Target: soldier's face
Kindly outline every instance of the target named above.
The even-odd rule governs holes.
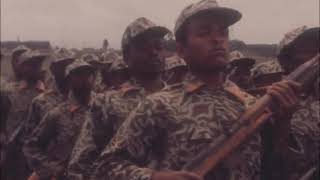
[[[211,71],[218,70],[224,68],[228,63],[228,58],[229,44],[228,42],[229,38],[229,34],[228,27],[225,26],[222,21],[213,17],[209,15],[203,15],[192,18],[186,26],[186,30],[185,33],[186,37],[185,42],[178,42],[177,46],[177,50],[180,56],[184,58],[189,65],[192,70]]]
[[[73,90],[84,92],[90,92],[92,88],[94,83],[95,77],[93,72],[88,70],[79,70],[81,71],[74,72],[74,73],[70,75],[70,85]]]
[[[127,60],[130,71],[139,72],[153,73],[156,72],[162,72],[164,67],[164,48],[163,39],[159,37],[155,37],[149,36],[145,35],[147,36],[142,36],[136,39],[131,43],[130,43],[128,51],[128,56]]]
[[[42,73],[41,69],[42,65],[41,63],[24,63],[19,66],[19,71],[24,78],[31,81],[35,81],[41,79]]]
[[[318,53],[319,53],[319,41],[315,41],[313,40],[312,42],[308,41],[297,43],[290,51],[290,58],[280,60],[280,62],[282,66],[285,70],[287,72],[291,72],[297,68],[297,67],[306,62],[312,58]]]

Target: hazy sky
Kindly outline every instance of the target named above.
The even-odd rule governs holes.
[[[29,40],[50,40],[53,44],[68,47],[100,47],[103,39],[107,37],[112,47],[119,47],[122,35],[127,25],[138,17],[144,16],[160,25],[173,29],[176,18],[182,9],[187,5],[198,0],[1,0],[1,40],[17,40],[18,36],[22,41]],[[242,20],[233,27],[231,33],[232,38],[241,39],[248,43],[278,43],[285,32],[302,25],[313,26],[319,26],[319,0],[219,0],[220,4],[226,6],[235,8],[244,14]]]

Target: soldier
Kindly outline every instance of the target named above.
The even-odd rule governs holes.
[[[219,6],[215,0],[204,0],[189,6],[183,10],[176,23],[175,32],[178,53],[187,63],[193,76],[192,80],[185,82],[181,89],[172,91],[164,90],[149,96],[129,115],[127,120],[121,126],[116,135],[98,159],[96,168],[92,179],[133,180],[200,180],[199,176],[193,173],[182,171],[184,165],[199,153],[207,148],[209,144],[216,144],[220,138],[224,139],[228,137],[239,124],[238,118],[243,112],[254,100],[251,96],[242,91],[234,84],[229,81],[225,81],[225,68],[228,63],[228,27],[236,22],[241,18],[241,14],[235,10]],[[253,179],[257,176],[259,168],[259,137],[254,137],[221,164],[206,178],[211,180],[230,179],[243,179],[248,180]],[[281,102],[283,117],[296,102],[292,87],[296,87],[297,83],[289,82],[282,82],[273,86],[268,93]],[[287,122],[275,121],[275,137],[283,132],[282,128],[286,127]],[[287,134],[280,134],[276,144],[284,146],[279,139],[286,138]]]
[[[230,67],[231,71],[228,77],[231,81],[238,85],[240,88],[244,89],[248,89],[252,87],[253,86],[251,76],[251,70],[255,63],[255,60],[251,58],[247,57],[244,56],[241,52],[237,51],[234,51],[230,53]]]
[[[166,59],[165,64],[166,64],[165,69],[165,71],[163,79],[168,85],[176,85],[180,84],[184,80],[187,73],[188,73],[188,69],[187,65],[183,59],[176,55],[174,55]]]
[[[129,81],[130,77],[129,74],[129,70],[127,64],[126,64],[121,56],[118,56],[112,63],[109,69],[109,74],[106,76],[109,76],[110,88],[116,90],[120,88],[122,84],[128,81]]]
[[[65,74],[70,86],[70,92],[68,100],[47,113],[44,118],[33,132],[31,137],[27,141],[23,149],[26,157],[31,165],[34,172],[30,178],[31,180],[40,179],[48,179],[53,178],[60,179],[66,179],[66,168],[70,158],[70,155],[83,123],[89,116],[89,111],[91,104],[92,106],[93,98],[91,92],[94,80],[94,68],[87,63],[81,60],[75,60],[74,62],[67,66]]]
[[[69,169],[70,179],[88,179],[93,170],[91,167],[92,163],[98,156],[103,148],[107,145],[122,123],[129,114],[138,104],[142,99],[151,94],[160,90],[165,86],[160,77],[164,67],[164,59],[161,54],[163,50],[162,41],[163,37],[170,31],[167,28],[158,26],[146,18],[138,18],[127,27],[124,33],[122,41],[122,47],[124,58],[124,60],[128,66],[131,79],[126,83],[117,91],[106,93],[106,97],[100,98],[99,104],[95,107],[92,108],[93,118],[87,120],[83,127],[78,141],[75,147]]]
[[[95,78],[95,82],[93,87],[93,91],[97,93],[99,93],[103,91],[103,87],[102,76],[100,72],[100,70],[103,65],[100,61],[99,57],[94,54],[85,54],[83,55],[82,55],[80,59],[81,59],[93,66],[96,70]]]
[[[65,75],[65,68],[71,63],[75,60],[73,53],[65,49],[58,49],[54,54],[54,61],[51,63],[50,68],[51,72],[54,77],[55,83],[52,89],[45,92],[34,98],[32,102],[27,120],[24,126],[24,136],[25,138],[31,134],[40,121],[48,111],[55,107],[59,104],[66,100],[68,96],[69,90],[67,82]]]
[[[18,57],[23,53],[27,51],[31,51],[32,50],[27,47],[23,45],[21,45],[19,46],[14,49],[13,50],[11,56],[11,63],[15,78],[15,80],[19,80],[21,76],[21,73],[20,75],[18,68],[20,67],[16,64],[18,64]]]
[[[289,142],[290,148],[290,179],[294,180],[306,176],[305,179],[319,179],[319,158],[320,154],[319,150],[320,144],[320,120],[319,111],[320,107],[319,102],[319,76],[315,83],[314,87],[311,87],[309,92],[303,96],[296,111],[293,115],[291,122],[291,126],[292,134]],[[284,38],[280,43],[280,50],[278,60],[287,75],[300,65],[309,60],[319,53],[319,33],[320,29],[319,27],[313,28],[308,28],[304,26],[292,31],[286,34]]]
[[[127,68],[122,56],[121,53],[119,53],[115,51],[109,51],[108,53],[104,54],[104,60],[103,65],[101,71],[103,86],[101,87],[104,89],[100,92],[103,92],[113,90],[117,90],[119,87],[116,88],[114,82],[115,82],[114,77],[115,74],[119,74],[119,75],[124,78],[120,78],[120,81],[127,80]],[[122,82],[119,82],[116,86],[117,86]],[[118,69],[122,71],[123,72],[119,72]],[[118,71],[119,73],[116,72]]]
[[[6,129],[8,140],[8,149],[7,161],[6,165],[8,169],[15,169],[15,171],[7,171],[9,179],[22,179],[26,177],[29,172],[28,168],[21,151],[20,133],[28,113],[28,110],[30,106],[32,99],[41,93],[45,91],[45,86],[41,79],[41,67],[42,63],[46,56],[42,55],[35,51],[25,51],[19,56],[15,57],[17,74],[19,74],[19,81],[15,82],[8,83],[5,88],[4,93],[8,97],[11,104],[10,110],[8,114],[8,119],[6,123]]]

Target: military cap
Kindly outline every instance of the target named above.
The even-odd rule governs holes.
[[[77,59],[74,61],[66,67],[65,74],[66,77],[68,77],[73,71],[81,69],[87,69],[93,72],[95,71],[95,68],[94,67],[83,60],[81,59]]]
[[[54,58],[53,62],[50,65],[50,69],[52,73],[57,72],[55,71],[59,68],[65,68],[68,64],[72,63],[75,59],[74,54],[73,52],[68,50],[69,49],[61,48],[55,51],[53,56]]]
[[[309,28],[306,26],[301,26],[285,34],[284,38],[280,41],[279,46],[279,57],[280,57],[288,52],[293,45],[301,41],[301,40],[308,39],[316,41],[319,41],[319,33],[320,29],[319,27]]]
[[[122,50],[126,49],[126,48],[130,43],[131,41],[140,35],[149,32],[147,33],[152,33],[156,35],[164,37],[164,36],[170,32],[167,28],[161,26],[157,26],[156,24],[144,17],[140,17],[130,24],[127,27],[123,35],[122,40]]]
[[[43,54],[36,50],[29,50],[31,51],[26,51],[21,54],[17,59],[17,65],[22,65],[24,63],[42,63],[45,59],[47,56]]]
[[[280,74],[284,72],[284,71],[281,66],[278,62],[279,61],[274,60],[270,60],[259,64],[254,67],[251,71],[252,77],[255,78],[256,78],[263,75],[270,74],[280,73]]]
[[[18,46],[12,50],[12,58],[15,58],[20,55],[24,52],[26,51],[30,51],[31,49],[23,45],[20,45]]]
[[[100,62],[99,57],[94,54],[88,53],[83,55],[82,54],[81,59],[90,64],[91,64],[95,63]]]
[[[253,66],[255,64],[255,60],[251,58],[245,56],[239,51],[234,51],[232,52],[231,52],[229,56],[230,56],[229,61],[230,59],[230,64],[233,66],[241,66],[239,65],[248,66]]]
[[[167,71],[177,67],[187,67],[187,65],[185,61],[183,61],[185,60],[176,55],[175,55],[173,56],[172,56],[168,58],[166,58],[165,63],[165,70]]]
[[[121,58],[114,60],[110,67],[109,72],[112,72],[122,70],[128,69],[128,65],[124,62],[122,58]]]
[[[215,0],[202,0],[198,2],[190,5],[183,9],[178,18],[175,25],[174,32],[175,36],[177,37],[177,36],[180,32],[182,28],[190,18],[201,13],[211,13],[216,16],[222,18],[226,24],[228,26],[232,25],[241,19],[242,15],[240,12],[234,9],[219,6],[218,2]]]
[[[58,63],[58,62],[70,59],[74,59],[75,58],[75,54],[71,51],[65,48],[61,48],[59,49],[58,49],[55,51],[53,57],[54,55],[54,59],[53,63]]]

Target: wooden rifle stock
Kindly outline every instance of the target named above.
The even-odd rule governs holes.
[[[273,101],[272,97],[267,94],[258,99],[254,105],[246,111],[244,113],[239,119],[240,124],[235,130],[233,134],[228,137],[222,136],[218,139],[218,143],[212,144],[204,151],[197,156],[184,167],[183,169],[187,171],[193,172],[197,174],[202,177],[205,177],[206,174],[217,167],[217,165],[225,159],[241,145],[247,141],[251,137],[269,120],[272,115],[272,111],[268,110]],[[315,57],[300,66],[294,71],[288,75],[285,79],[295,81],[301,83],[303,88],[307,89],[314,80],[316,78],[319,76],[319,64],[320,56],[318,53]]]

